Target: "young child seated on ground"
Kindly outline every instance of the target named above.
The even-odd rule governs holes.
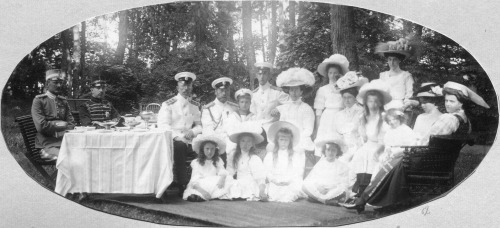
[[[292,202],[304,195],[301,191],[305,162],[305,153],[295,150],[294,146],[300,142],[300,133],[298,128],[289,122],[283,121],[279,121],[272,124],[269,129],[269,142],[273,142],[264,160],[264,164],[266,169],[268,184],[268,195],[270,201],[285,202]]]
[[[402,111],[393,108],[388,110],[385,115],[384,119],[389,126],[384,137],[384,143],[385,147],[384,152],[380,155],[379,160],[381,164],[388,162],[392,159],[397,159],[402,158],[404,149],[399,146],[410,146],[415,145],[416,141],[416,136],[412,129],[405,124],[405,115]]]
[[[235,152],[228,156],[227,169],[230,176],[234,178],[234,180],[230,188],[227,199],[245,199],[249,201],[254,201],[258,200],[267,201],[267,196],[265,193],[265,169],[261,159],[255,154],[255,144],[261,143],[264,139],[262,135],[262,128],[259,126],[251,122],[244,122],[230,134],[229,139],[233,142],[237,144]]]
[[[348,186],[349,169],[347,165],[338,159],[343,153],[346,147],[341,138],[336,139],[319,141],[316,143],[317,147],[321,149],[323,156],[313,168],[307,177],[304,181],[302,189],[309,198],[328,205],[338,206],[339,204],[345,200]]]
[[[192,172],[191,178],[183,195],[183,199],[193,202],[199,202],[218,198],[227,194],[230,184],[227,182],[231,179],[224,167],[224,164],[219,155],[225,152],[225,144],[223,140],[215,135],[198,135],[193,141],[193,150],[198,154],[198,158],[191,162]]]

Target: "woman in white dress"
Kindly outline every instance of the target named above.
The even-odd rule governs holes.
[[[378,156],[384,151],[384,146],[383,141],[386,127],[383,120],[382,115],[384,111],[384,105],[391,101],[391,95],[389,94],[387,85],[383,82],[379,80],[374,80],[369,83],[361,87],[357,97],[358,101],[364,105],[365,112],[360,119],[358,130],[362,140],[363,140],[363,144],[354,155],[351,164],[352,170],[356,175],[356,181],[352,187],[352,191],[359,194],[367,187],[371,180],[373,174],[378,170],[379,166]]]
[[[407,71],[402,70],[400,67],[400,63],[406,58],[411,56],[412,45],[407,39],[401,38],[400,40],[383,43],[379,43],[375,50],[375,53],[379,53],[386,57],[389,67],[389,71],[387,71],[380,73],[380,79],[389,85],[389,90],[392,100],[385,105],[385,109],[396,108],[403,111],[409,107],[416,104],[410,100],[413,94],[413,85],[414,81],[412,75]]]
[[[328,79],[329,83],[319,88],[314,101],[314,107],[316,115],[315,123],[316,135],[315,141],[333,137],[334,131],[333,133],[331,127],[336,117],[336,115],[343,107],[342,97],[338,86],[336,82],[343,75],[348,71],[349,62],[345,56],[340,54],[334,54],[318,65],[317,72]],[[321,155],[319,148],[316,148],[315,156],[320,157]]]
[[[265,140],[261,134],[262,130],[261,126],[256,125],[251,122],[244,122],[230,134],[229,138],[233,142],[237,144],[235,152],[228,157],[227,170],[230,176],[234,178],[234,180],[229,190],[228,199],[245,199],[249,201],[262,200],[267,200],[267,196],[265,190],[266,171],[261,159],[255,154],[255,145]]]
[[[443,113],[437,107],[444,102],[440,89],[442,89],[435,83],[422,83],[421,87],[418,90],[416,96],[424,112],[418,116],[417,116],[413,130],[417,138],[417,145],[428,145],[428,137],[430,129]]]
[[[332,139],[318,142],[315,144],[321,149],[323,156],[314,167],[303,183],[303,192],[310,198],[327,205],[338,206],[338,202],[343,202],[346,196],[346,192],[348,188],[348,183],[349,169],[346,163],[343,162],[338,159],[346,148],[345,144],[341,138]]]
[[[277,85],[283,89],[290,96],[290,102],[284,104],[277,107],[272,113],[273,116],[279,116],[279,120],[290,122],[298,128],[300,132],[300,141],[297,146],[300,151],[304,151],[306,154],[306,176],[316,161],[314,154],[315,145],[312,140],[312,135],[314,128],[315,115],[313,109],[307,104],[302,101],[301,97],[306,91],[310,90],[315,81],[313,73],[306,69],[302,68],[291,68],[279,74],[276,81]]]
[[[366,78],[358,76],[355,71],[349,71],[336,82],[341,92],[344,107],[335,117],[333,125],[333,131],[343,139],[347,147],[343,154],[339,159],[344,162],[349,163],[357,149],[362,145],[362,141],[360,139],[357,128],[359,120],[363,114],[364,110],[363,106],[358,103],[356,99],[360,87],[368,82]]]
[[[183,195],[183,199],[193,202],[197,202],[215,199],[227,194],[229,186],[230,178],[224,167],[224,164],[219,155],[225,152],[225,145],[224,140],[214,135],[198,135],[193,141],[193,150],[198,154],[198,158],[191,162],[192,171],[191,178]]]
[[[284,202],[292,202],[304,195],[301,193],[301,189],[304,171],[305,159],[305,155],[302,153],[298,153],[294,147],[300,140],[300,133],[298,128],[289,122],[279,121],[272,124],[269,129],[269,134],[268,141],[273,142],[274,148],[265,156],[264,163],[266,169],[268,185],[267,186],[269,201]]]

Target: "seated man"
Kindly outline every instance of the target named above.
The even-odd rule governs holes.
[[[174,150],[174,172],[177,177],[177,181],[179,184],[179,196],[182,196],[187,184],[188,184],[189,178],[187,175],[186,156],[193,153],[191,143],[193,138],[202,132],[201,121],[200,122],[201,114],[199,108],[198,109],[199,104],[191,99],[193,82],[196,78],[195,74],[188,72],[182,72],[175,75],[175,79],[177,82],[177,95],[162,103],[161,107],[158,114],[158,128],[167,129],[172,131],[173,144]]]
[[[65,97],[60,96],[62,90],[63,80],[65,73],[58,69],[46,71],[46,82],[45,84],[47,89],[45,94],[37,95],[33,101],[31,111],[33,119],[37,132],[35,143],[35,148],[41,148],[41,158],[48,161],[53,161],[57,159],[61,143],[65,130],[74,128],[74,120],[68,103]]]
[[[102,122],[112,120],[118,121],[120,117],[118,113],[115,109],[110,102],[104,99],[106,90],[106,85],[104,81],[100,80],[95,80],[91,85],[91,94],[90,101],[88,101],[79,106],[79,110],[80,120],[82,126],[88,126],[93,125],[93,121]]]

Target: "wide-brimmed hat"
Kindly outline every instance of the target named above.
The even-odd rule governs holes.
[[[272,124],[269,128],[267,136],[268,138],[268,142],[270,142],[274,143],[275,138],[278,131],[283,128],[287,128],[292,131],[293,137],[293,144],[295,148],[300,142],[300,131],[297,126],[289,122],[285,121],[277,121]]]
[[[249,89],[243,88],[235,92],[235,98],[236,102],[238,100],[238,96],[244,95],[247,94],[250,96],[251,99],[252,97],[253,92]]]
[[[399,40],[395,41],[382,42],[378,43],[378,44],[375,49],[375,53],[378,53],[383,55],[387,57],[388,54],[395,54],[405,57],[403,58],[407,58],[411,56],[412,52],[414,52],[413,48],[414,48],[408,38],[400,38]]]
[[[211,135],[203,134],[199,134],[198,136],[193,139],[192,144],[193,151],[194,151],[198,154],[200,153],[199,149],[201,144],[206,141],[211,141],[218,145],[215,146],[219,149],[219,154],[221,154],[225,153],[226,147],[225,141],[223,140],[222,136],[215,134],[209,134]]]
[[[315,78],[313,73],[306,69],[302,68],[295,67],[287,70],[279,74],[276,80],[276,83],[278,87],[287,87],[304,85],[309,86],[313,86],[315,82]]]
[[[389,92],[389,88],[388,84],[379,79],[376,79],[362,86],[357,96],[357,99],[359,103],[363,104],[363,99],[367,91],[374,90],[379,92],[382,94],[384,101],[384,105],[388,103],[392,100],[392,97]]]
[[[444,84],[443,89],[448,88],[449,88],[461,91],[461,92],[473,102],[476,104],[486,108],[490,108],[490,106],[486,103],[482,97],[481,97],[476,93],[467,87],[461,84],[454,82],[448,82]]]
[[[425,82],[427,83],[422,83],[421,85],[414,94],[413,99],[417,99],[419,97],[439,97],[443,96],[442,92],[442,88],[436,83],[432,82]]]
[[[177,73],[174,77],[175,80],[178,81],[190,82],[196,80],[196,75],[194,73],[188,72],[179,72],[181,73]]]
[[[254,139],[254,144],[258,144],[264,141],[264,137],[261,135],[263,130],[262,129],[261,125],[253,121],[248,121],[246,122],[240,123],[238,127],[234,127],[229,134],[229,139],[234,143],[238,143],[238,139],[241,134],[247,133],[252,135]]]
[[[316,147],[322,149],[325,144],[332,143],[337,144],[340,148],[342,152],[343,153],[347,153],[348,148],[343,138],[339,137],[332,137],[334,138],[319,140],[316,142],[315,143]]]
[[[354,71],[350,71],[345,74],[345,75],[338,79],[336,83],[338,88],[341,90],[345,90],[351,88],[358,87],[358,88],[362,86],[367,83],[368,83],[368,79],[364,77],[359,77],[357,73]]]
[[[222,77],[214,80],[211,85],[213,86],[211,87],[215,89],[220,88],[225,88],[229,86],[233,83],[233,80],[230,78],[226,77]]]
[[[324,60],[321,64],[318,65],[317,71],[323,76],[327,77],[328,73],[328,69],[329,65],[339,65],[342,71],[341,74],[344,74],[349,71],[349,62],[345,56],[340,54],[335,54]]]

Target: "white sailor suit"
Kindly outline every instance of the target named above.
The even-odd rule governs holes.
[[[271,117],[270,113],[273,109],[279,105],[289,101],[289,95],[283,92],[281,88],[271,85],[269,82],[264,85],[260,85],[258,88],[253,91],[252,98],[252,102],[250,107],[250,111],[256,115],[256,119],[261,120],[267,120],[269,121],[264,121],[263,126],[264,130],[267,132],[269,127],[272,123],[273,118]]]
[[[184,165],[186,161],[186,155],[193,152],[190,144],[192,140],[184,138],[184,136],[189,130],[193,130],[194,136],[201,133],[202,129],[200,123],[201,114],[198,107],[199,103],[189,100],[179,94],[174,97],[162,103],[161,107],[158,114],[158,127],[164,129],[172,130],[172,134],[174,149],[174,153],[175,171],[179,184],[186,185],[189,180],[187,176],[187,167]]]
[[[228,121],[230,116],[233,114],[238,107],[235,103],[227,101],[224,104],[217,99],[214,100],[203,107],[201,120],[203,128],[203,134],[217,134],[224,138],[226,143],[226,147],[230,148],[235,147],[230,145],[234,144],[229,139],[227,130],[233,126],[229,126],[230,122]]]

